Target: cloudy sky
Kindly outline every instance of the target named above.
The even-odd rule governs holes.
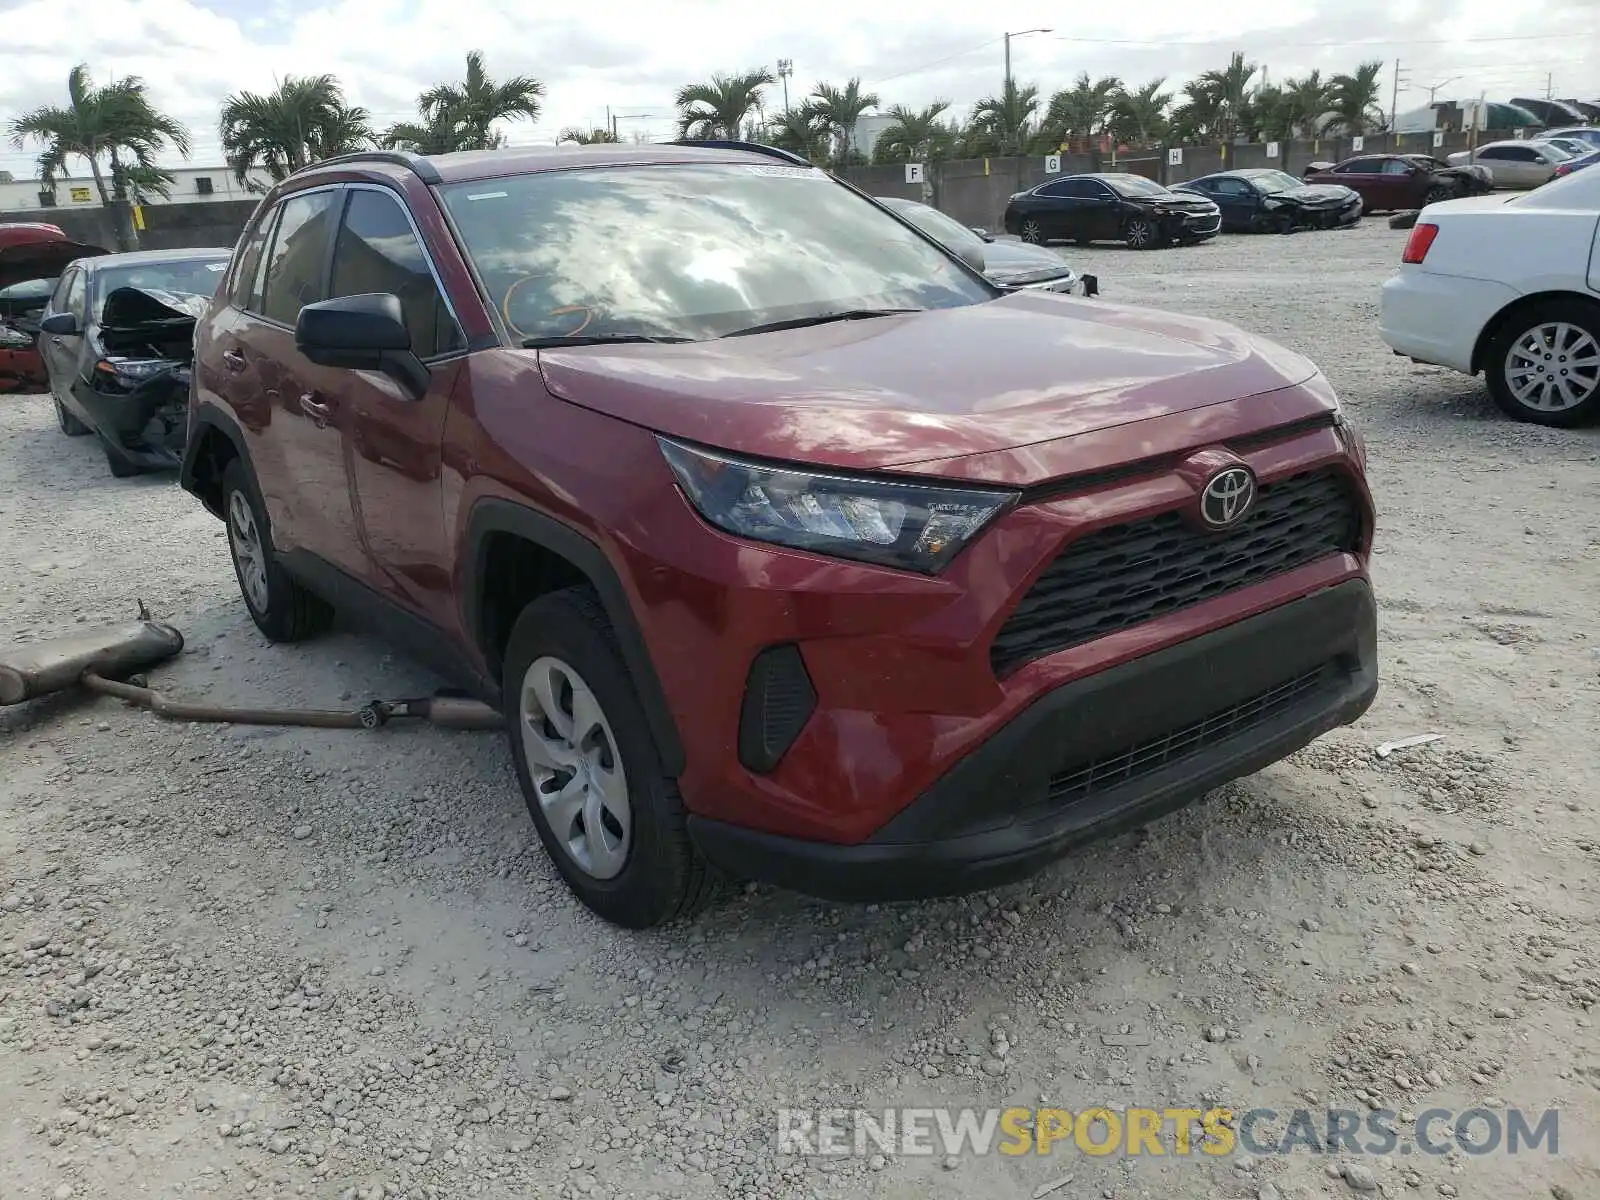
[[[1003,77],[1003,32],[1055,26],[1013,41],[1013,72],[1047,94],[1083,70],[1141,81],[1164,74],[1175,86],[1242,49],[1277,80],[1318,67],[1330,74],[1369,58],[1385,60],[1384,93],[1387,105],[1394,59],[1401,62],[1400,111],[1421,106],[1436,85],[1439,99],[1486,94],[1600,98],[1600,7],[1595,0],[1550,0],[1530,8],[1495,0],[1245,0],[1207,5],[1181,0],[1146,0],[1136,5],[908,0],[892,4],[815,0],[805,5],[721,0],[623,0],[607,4],[555,5],[546,0],[116,0],[0,0],[0,129],[30,106],[64,101],[65,76],[75,62],[87,62],[98,78],[136,74],[146,80],[157,103],[192,129],[196,165],[219,163],[216,108],[231,91],[272,89],[275,77],[334,72],[380,125],[413,116],[416,93],[431,82],[458,78],[468,49],[482,49],[492,75],[532,74],[548,86],[541,120],[508,127],[513,144],[551,141],[565,125],[600,126],[610,105],[622,130],[670,137],[673,93],[683,83],[729,71],[793,60],[792,97],[816,83],[860,76],[886,105],[948,99],[961,109],[998,88]],[[32,174],[33,154],[17,152],[0,140],[0,166],[22,179]],[[782,106],[782,89],[773,88],[768,106]]]

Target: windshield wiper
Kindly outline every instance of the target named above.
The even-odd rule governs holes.
[[[632,333],[600,333],[589,334],[544,335],[525,338],[520,343],[521,347],[529,349],[609,344],[626,344],[647,343],[672,344],[689,342],[695,340],[689,337],[670,335],[651,335]]]
[[[858,308],[768,322],[736,330],[721,336],[728,337],[741,336],[813,326],[841,321],[857,320],[927,311],[919,308]]]

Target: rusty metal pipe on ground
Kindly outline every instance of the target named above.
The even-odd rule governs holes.
[[[342,729],[377,729],[396,721],[425,722],[441,729],[491,730],[504,728],[503,716],[489,705],[463,695],[441,693],[428,697],[390,701],[374,700],[355,710],[288,709],[219,706],[178,700],[151,688],[138,673],[177,656],[185,646],[182,634],[173,626],[152,620],[141,601],[139,622],[11,648],[0,653],[0,706],[15,705],[80,686],[96,693],[116,697],[172,721]]]

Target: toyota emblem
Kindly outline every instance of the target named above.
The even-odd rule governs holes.
[[[1233,466],[1219,471],[1207,481],[1200,495],[1199,514],[1203,523],[1211,529],[1220,530],[1230,528],[1244,519],[1253,508],[1257,492],[1255,477],[1247,467]]]

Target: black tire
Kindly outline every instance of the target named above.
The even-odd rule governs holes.
[[[1130,248],[1138,250],[1156,249],[1164,243],[1156,223],[1145,217],[1136,216],[1128,219],[1123,228],[1123,239]]]
[[[1522,309],[1500,322],[1488,342],[1483,365],[1491,396],[1504,412],[1516,419],[1550,427],[1570,428],[1590,423],[1600,416],[1600,373],[1586,370],[1580,378],[1593,386],[1586,397],[1570,407],[1554,410],[1531,407],[1518,400],[1510,384],[1507,360],[1514,346],[1527,335],[1544,325],[1559,324],[1574,327],[1588,336],[1590,348],[1585,357],[1592,357],[1600,348],[1600,305],[1578,301],[1549,300]],[[1551,359],[1551,370],[1566,374],[1557,359]]]
[[[1423,200],[1425,205],[1443,201],[1455,197],[1457,193],[1455,188],[1446,184],[1434,184],[1428,188]]]
[[[142,468],[130,462],[109,446],[105,446],[104,451],[109,469],[113,477],[120,479],[135,477],[143,473]]]
[[[1296,224],[1294,215],[1290,213],[1280,213],[1276,220],[1277,232],[1281,235],[1293,235],[1296,231]]]
[[[1388,220],[1389,227],[1398,230],[1408,230],[1414,227],[1420,214],[1420,210],[1410,210],[1397,213]]]
[[[222,513],[228,532],[229,548],[242,598],[252,619],[262,634],[274,643],[290,643],[304,640],[326,629],[331,622],[333,613],[327,602],[307,590],[291,577],[276,560],[264,507],[254,480],[240,459],[234,457],[225,467],[222,478]],[[247,566],[241,562],[240,541],[233,519],[235,496],[247,507],[256,532],[262,562],[264,605],[251,596],[253,588],[246,583]]]
[[[511,751],[518,781],[537,831],[553,864],[577,898],[603,919],[629,929],[643,929],[695,915],[714,897],[722,878],[699,853],[686,830],[686,814],[675,779],[667,776],[635,686],[621,655],[608,616],[593,589],[582,584],[540,597],[525,608],[511,630],[504,657],[502,693]],[[615,745],[605,751],[615,756],[625,778],[629,824],[622,866],[609,877],[599,877],[584,868],[552,829],[529,764],[525,739],[523,689],[530,670],[540,659],[554,659],[575,673],[593,696]]]
[[[89,427],[67,409],[60,400],[53,397],[53,401],[57,417],[58,427],[63,434],[70,437],[84,436],[90,432]]]
[[[1019,239],[1025,243],[1039,245],[1043,245],[1045,241],[1042,225],[1036,218],[1026,218],[1021,223],[1019,230]]]

